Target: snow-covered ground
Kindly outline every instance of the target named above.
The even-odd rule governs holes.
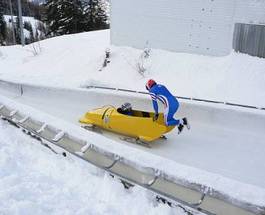
[[[0,215],[20,215],[24,214],[31,215],[44,215],[51,214],[58,215],[85,215],[89,214],[94,215],[107,214],[111,215],[126,214],[159,214],[178,215],[185,214],[181,208],[171,208],[166,205],[157,203],[153,194],[137,186],[128,190],[124,189],[121,183],[111,177],[105,172],[81,160],[72,157],[64,158],[63,156],[54,154],[48,149],[42,146],[36,141],[26,136],[20,131],[15,129],[5,122],[0,121],[0,207]]]
[[[157,141],[152,144],[152,150],[122,141],[114,134],[104,135],[80,129],[78,122],[81,113],[105,104],[110,104],[116,106],[129,99],[136,108],[147,110],[151,109],[147,95],[139,95],[131,93],[92,89],[88,90],[82,89],[77,90],[53,88],[42,88],[28,85],[23,86],[23,96],[20,95],[20,86],[16,88],[9,87],[5,90],[2,82],[0,90],[1,94],[7,96],[12,100],[0,96],[0,101],[12,109],[18,110],[34,119],[44,122],[92,144],[106,151],[117,154],[137,166],[158,169],[173,177],[186,181],[208,187],[232,198],[244,202],[260,205],[264,205],[265,194],[264,183],[264,141],[263,143],[265,125],[263,120],[265,115],[263,111],[247,109],[226,107],[225,105],[207,104],[199,104],[192,102],[185,103],[181,101],[182,107],[179,114],[188,116],[192,125],[192,130],[179,135],[174,131],[169,134],[167,141]],[[223,122],[229,121],[233,119],[227,126],[223,128]]]
[[[232,102],[254,106],[265,107],[265,60],[243,54],[233,53],[225,57],[214,57],[168,52],[160,50],[152,50],[148,59],[141,58],[143,51],[127,47],[116,47],[110,46],[109,30],[58,37],[39,42],[41,48],[37,56],[32,46],[26,46],[0,47],[0,79],[39,85],[59,86],[69,88],[83,87],[89,85],[95,85],[133,89],[144,91],[145,82],[149,78],[153,78],[169,87],[176,95]],[[41,149],[31,140],[14,130],[4,123],[0,121],[0,169],[5,171],[0,171],[0,214],[24,214],[23,210],[31,209],[38,214],[45,214],[49,213],[60,214],[104,214],[107,210],[112,214],[127,214],[129,202],[136,202],[135,208],[130,211],[133,215],[142,212],[153,214],[181,214],[181,211],[176,211],[160,205],[155,205],[147,192],[139,188],[133,188],[137,191],[125,191],[121,188],[117,188],[118,183],[112,181],[102,172],[89,165],[72,159],[64,161],[60,158],[49,154],[46,149]],[[107,47],[111,47],[111,61],[105,69],[101,70],[105,55],[104,51]],[[218,175],[214,185],[223,190],[230,190],[229,194],[234,194],[233,189],[229,183],[224,187]],[[243,198],[239,189],[235,194],[240,198],[252,199],[249,191]],[[219,133],[220,125],[216,137],[221,138],[227,137],[226,133]],[[147,69],[142,76],[138,71],[139,66]],[[35,107],[42,106],[41,102],[37,101]],[[251,140],[250,136],[246,139],[251,147]],[[37,206],[32,200],[40,199]],[[23,150],[17,149],[23,142]],[[262,203],[262,197],[254,200]],[[232,135],[241,133],[231,131]],[[28,104],[36,102],[27,100]],[[6,184],[2,192],[2,184]],[[205,174],[204,179],[210,180]],[[47,113],[51,114],[52,107]],[[230,145],[229,138],[226,145]],[[187,147],[183,141],[183,148]],[[220,168],[224,164],[220,161]],[[233,160],[229,160],[233,163],[238,164]],[[189,169],[184,168],[182,173]],[[47,203],[44,207],[41,202]],[[240,142],[233,144],[239,146]],[[128,157],[132,156],[127,151]],[[76,173],[73,178],[74,168]],[[263,142],[260,138],[257,142]],[[225,149],[229,152],[229,146]],[[34,190],[28,189],[34,186]],[[53,189],[49,188],[50,183]],[[263,196],[263,189],[260,196]]]
[[[32,46],[27,46],[23,48],[19,46],[0,48],[0,79],[54,86],[77,87],[88,85],[100,85],[127,88],[141,90],[145,90],[145,83],[148,78],[153,78],[169,87],[176,95],[190,97],[223,101],[261,107],[265,107],[265,59],[250,56],[233,52],[229,55],[225,57],[214,57],[170,52],[159,50],[151,50],[150,58],[142,60],[143,50],[139,50],[127,47],[117,47],[110,46],[109,34],[109,30],[63,36],[41,41],[41,52],[36,56],[33,55]],[[105,55],[105,48],[111,47],[111,63],[103,70],[99,71],[102,66]],[[144,78],[138,71],[138,66],[145,68]]]

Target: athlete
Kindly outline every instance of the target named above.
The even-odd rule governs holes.
[[[118,108],[118,112],[123,113],[121,114],[132,116],[133,114],[132,105],[130,103],[126,102],[127,103],[122,104],[120,108]]]
[[[183,129],[183,128],[185,124],[189,130],[189,127],[187,119],[187,118],[178,119],[174,119],[174,115],[178,109],[179,107],[179,103],[177,99],[172,95],[166,87],[160,84],[158,84],[152,79],[150,79],[146,84],[146,88],[149,92],[151,96],[155,113],[153,120],[155,121],[157,120],[159,115],[158,112],[158,107],[157,100],[161,101],[164,105],[164,115],[165,125],[168,126],[174,126],[174,125],[178,126],[179,134]]]

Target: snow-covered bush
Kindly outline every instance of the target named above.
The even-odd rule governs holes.
[[[31,46],[31,51],[34,57],[35,56],[36,56],[40,54],[42,50],[41,45],[39,40],[38,42],[32,43]]]
[[[145,74],[147,70],[148,66],[147,63],[148,65],[148,58],[149,58],[151,53],[151,49],[149,48],[144,48],[144,49],[140,56],[138,62],[137,60],[136,67],[138,72],[141,76],[145,77]]]

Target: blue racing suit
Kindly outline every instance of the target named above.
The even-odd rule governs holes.
[[[165,86],[159,84],[155,84],[149,91],[150,95],[151,95],[154,109],[156,114],[158,114],[158,107],[157,100],[161,101],[164,105],[165,109],[164,111],[164,115],[165,125],[169,126],[173,125],[177,125],[181,122],[180,121],[173,118],[174,114],[175,114],[179,107],[179,103],[177,99],[171,94]]]

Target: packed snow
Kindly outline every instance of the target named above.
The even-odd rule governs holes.
[[[180,155],[184,160],[176,163],[172,157],[166,155],[158,157],[154,151],[145,150],[140,146],[133,147],[132,144],[126,144],[101,135],[94,132],[87,131],[74,124],[73,121],[68,122],[68,118],[64,118],[65,114],[76,122],[78,117],[85,111],[80,110],[78,99],[76,101],[77,94],[75,94],[68,89],[64,92],[69,93],[67,97],[61,96],[64,99],[74,101],[70,104],[64,103],[61,106],[54,102],[54,100],[59,100],[58,96],[50,94],[45,95],[45,88],[41,88],[36,91],[31,89],[28,89],[31,98],[25,97],[25,101],[29,102],[30,106],[18,102],[22,102],[21,97],[12,95],[19,101],[11,100],[0,95],[0,101],[12,109],[18,109],[27,116],[39,121],[46,123],[64,131],[73,136],[80,139],[85,140],[105,151],[115,153],[132,164],[137,167],[147,167],[157,169],[178,180],[196,184],[200,184],[204,187],[209,187],[210,190],[215,190],[234,199],[244,202],[250,202],[257,205],[264,205],[265,194],[265,190],[261,184],[256,186],[253,184],[235,180],[233,176],[229,178],[217,173],[205,171],[205,168],[198,168],[198,165],[192,166],[191,163],[182,163],[185,159],[184,154]],[[222,172],[231,172],[230,166],[239,165],[241,170],[247,170],[242,165],[241,159],[245,159],[248,155],[248,151],[244,148],[242,151],[244,155],[241,153],[237,156],[231,158],[229,147],[223,148],[219,140],[213,140],[220,150],[215,150],[214,144],[210,144],[213,149],[213,154],[208,156],[206,152],[210,152],[205,144],[210,141],[189,143],[186,138],[193,135],[187,133],[178,141],[174,142],[167,141],[167,146],[161,145],[164,149],[170,149],[169,155],[174,155],[174,149],[180,151],[187,149],[187,158],[192,157],[198,158],[198,162],[202,156],[209,162],[209,165],[219,163],[218,165],[223,169]],[[260,171],[261,168],[252,170],[257,173],[252,175],[247,172],[241,177],[245,179],[248,178],[263,177]],[[51,110],[54,105],[57,114],[47,114],[47,110],[43,106]],[[219,137],[228,136],[221,132],[215,131],[214,133]],[[33,97],[34,95],[43,99],[43,102]],[[236,142],[231,145],[240,146],[241,142]],[[202,147],[196,146],[194,151],[191,145],[202,145]],[[122,97],[123,93],[116,92],[118,97]],[[226,156],[227,160],[215,159]],[[80,97],[85,89],[78,92]],[[242,171],[234,170],[235,175]],[[63,112],[59,107],[66,107]],[[255,165],[254,159],[249,163]],[[100,94],[99,97],[106,101]],[[195,153],[197,147],[199,153]],[[262,162],[257,164],[264,166]],[[91,103],[89,99],[86,103]],[[66,111],[70,107],[70,112]],[[263,149],[260,151],[261,157]],[[199,132],[196,128],[195,133]],[[176,148],[170,148],[175,145]],[[221,154],[227,151],[227,154]],[[56,91],[61,89],[53,89]],[[58,95],[62,95],[61,91]],[[51,92],[51,89],[46,90]],[[49,99],[45,98],[48,95]],[[86,109],[86,107],[80,107]]]
[[[89,85],[95,85],[126,88],[140,90],[145,90],[145,83],[147,79],[152,78],[165,85],[176,95],[203,99],[216,100],[260,107],[265,107],[265,59],[260,58],[233,52],[229,55],[224,57],[216,57],[191,54],[179,53],[151,49],[150,57],[144,58],[144,50],[139,50],[127,47],[116,47],[110,45],[110,32],[108,30],[62,36],[45,40],[40,42],[40,48],[37,55],[32,45],[28,45],[23,48],[19,46],[5,47],[0,47],[0,78],[6,80],[43,85],[70,87],[81,87]],[[105,52],[106,48],[111,48],[111,53],[110,62],[107,67],[101,70],[105,57]],[[144,70],[143,74],[139,72]]]
[[[233,52],[225,57],[215,57],[169,52],[161,50],[139,50],[132,48],[110,46],[109,30],[99,31],[58,37],[38,42],[39,50],[33,45],[24,46],[0,47],[0,79],[17,82],[56,87],[77,88],[93,85],[124,88],[144,91],[146,79],[152,78],[167,86],[175,95],[189,97],[230,102],[261,107],[265,107],[265,59],[250,56]],[[34,141],[14,130],[4,122],[0,122],[0,170],[0,187],[4,187],[0,191],[0,214],[22,214],[29,210],[33,214],[104,214],[108,212],[112,214],[128,214],[128,206],[133,200],[135,208],[130,206],[129,214],[138,214],[143,212],[153,214],[182,214],[181,210],[170,209],[166,206],[154,203],[152,195],[146,191],[137,187],[130,191],[123,190],[122,186],[116,181],[111,180],[107,174],[81,161],[77,161],[73,158],[66,160],[50,153],[47,149],[43,149]],[[241,189],[234,193],[235,186],[239,188],[243,185],[235,181],[224,178],[219,175],[212,174],[213,178],[199,170],[169,161],[164,165],[158,157],[151,156],[144,159],[145,163],[153,163],[183,177],[190,177],[197,181],[209,182],[210,186],[223,190],[237,198],[248,201],[252,198],[251,192],[255,191],[254,203],[263,204],[264,190],[251,185],[245,185],[245,195],[241,195]],[[126,152],[124,147],[116,143],[112,149],[125,155],[130,159],[135,155],[142,159],[144,152],[138,154],[136,149],[132,149],[135,153]],[[102,67],[105,57],[105,51],[109,47],[111,51],[110,61],[105,68]],[[103,139],[94,135],[95,140],[107,149],[112,142],[108,143]],[[19,149],[23,143],[23,150]],[[144,54],[151,55],[145,58]],[[72,132],[77,130],[70,128]],[[178,167],[179,172],[174,171]]]
[[[78,215],[93,214],[107,214],[111,215],[124,214],[160,214],[177,215],[186,214],[181,208],[171,208],[164,204],[157,203],[153,194],[137,186],[128,190],[124,189],[119,180],[114,179],[105,172],[79,159],[72,157],[65,158],[60,155],[56,155],[33,139],[24,135],[21,131],[14,129],[6,122],[0,121],[0,187],[0,214],[9,215],[20,215],[24,214],[31,215],[44,215],[50,214],[59,215],[74,214]]]

